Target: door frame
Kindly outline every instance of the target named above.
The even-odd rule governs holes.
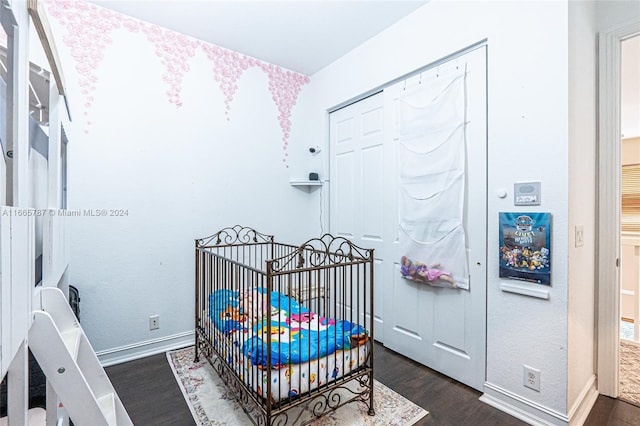
[[[620,190],[621,148],[620,144],[621,126],[620,120],[621,48],[622,41],[640,33],[640,21],[616,26],[599,33],[599,47],[598,110],[599,118],[598,151],[597,224],[597,277],[598,281],[597,302],[597,324],[596,328],[598,392],[601,394],[616,398],[619,391],[619,361],[620,305]]]

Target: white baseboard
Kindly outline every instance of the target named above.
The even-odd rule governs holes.
[[[485,382],[484,387],[485,392],[480,398],[481,401],[517,418],[531,425],[538,426],[565,425],[569,425],[569,418],[565,415],[524,398],[512,392],[490,383]]]
[[[592,374],[592,377],[588,380],[586,384],[569,411],[569,423],[573,426],[582,426],[586,420],[597,399],[599,394],[596,388],[596,376]]]
[[[97,352],[96,353],[103,367],[117,364],[138,359],[195,344],[194,343],[194,331],[190,331],[172,335],[114,348]]]

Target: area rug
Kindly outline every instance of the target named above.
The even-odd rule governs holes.
[[[205,358],[201,357],[201,361],[193,363],[193,346],[183,349],[167,352],[167,357],[179,385],[196,423],[201,426],[210,425],[249,426],[253,425],[249,418],[236,401],[226,385]],[[329,426],[389,425],[412,425],[428,414],[428,412],[375,380],[374,397],[375,416],[368,416],[366,404],[359,402],[349,403],[315,421],[314,425]]]
[[[634,342],[620,339],[620,372],[619,376],[620,380],[619,398],[634,404],[640,406],[640,345]]]

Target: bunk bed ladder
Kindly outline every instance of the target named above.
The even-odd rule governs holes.
[[[133,425],[128,415],[66,299],[62,291],[55,287],[38,288],[40,310],[37,305],[37,296],[34,300],[33,323],[29,332],[30,348],[74,424],[81,426],[85,425],[98,426],[112,426]]]

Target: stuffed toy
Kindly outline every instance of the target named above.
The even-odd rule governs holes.
[[[267,310],[267,295],[261,293],[254,289],[255,290],[247,290],[239,294],[239,307],[241,312],[253,320],[261,319],[268,314],[272,314],[271,310]]]
[[[405,256],[401,257],[401,273],[404,278],[414,281],[426,283],[432,285],[439,280],[447,282],[451,287],[456,287],[456,282],[450,273],[439,269],[440,264],[434,264],[430,267],[423,263],[418,261],[413,261]]]

